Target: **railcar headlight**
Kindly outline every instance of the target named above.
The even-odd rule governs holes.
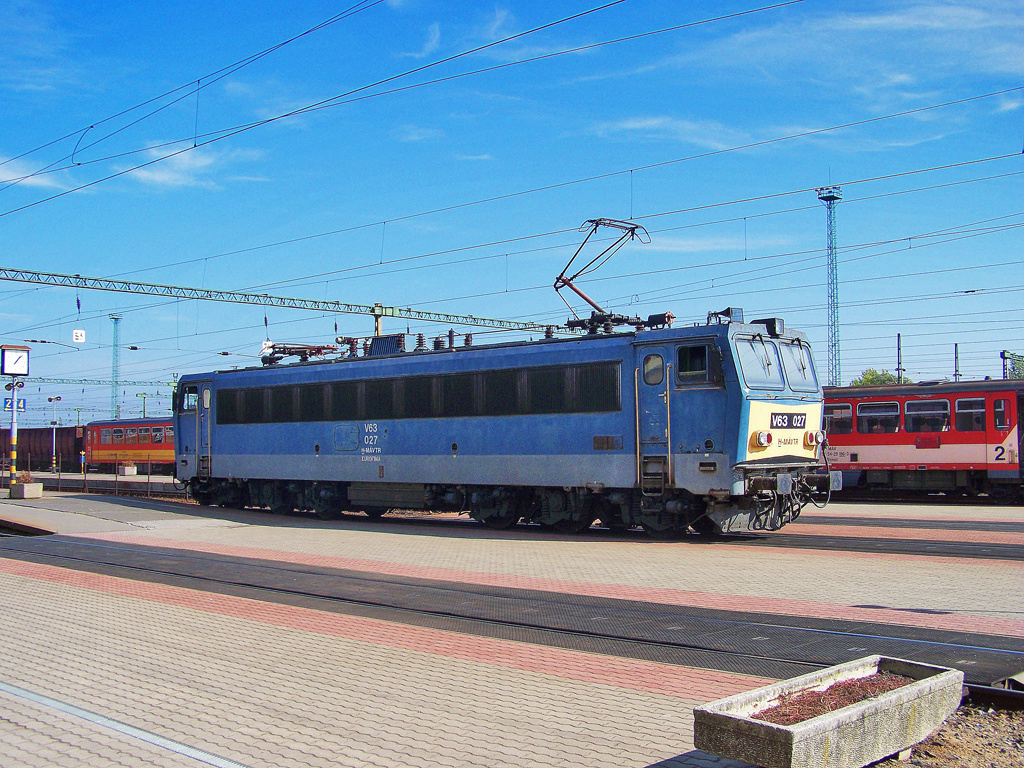
[[[754,434],[755,444],[759,447],[767,447],[771,445],[772,441],[772,436],[770,432],[764,431],[759,431]]]

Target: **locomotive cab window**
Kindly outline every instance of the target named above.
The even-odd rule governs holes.
[[[985,400],[981,398],[966,398],[956,400],[956,430],[961,431],[982,431],[986,430],[985,407]]]
[[[183,387],[180,399],[180,403],[181,411],[186,412],[197,410],[198,400],[198,386],[194,384],[190,384]]]
[[[942,399],[941,400],[909,401],[905,404],[905,424],[908,432],[939,432],[950,431],[950,406],[948,400]]]
[[[709,350],[707,345],[702,344],[698,346],[685,346],[677,348],[677,360],[676,379],[677,383],[685,385],[690,384],[704,384],[710,380],[709,359]]]
[[[643,379],[646,384],[651,385],[660,385],[664,380],[664,361],[661,355],[657,354],[650,354],[645,357],[643,361]]]
[[[1010,419],[1008,403],[1009,401],[1005,399],[996,399],[993,403],[993,407],[994,425],[996,429],[1010,429]]]
[[[753,389],[784,389],[785,385],[778,351],[774,343],[759,336],[744,338],[737,338],[735,342],[737,355],[746,385]]]
[[[817,392],[818,384],[809,345],[799,343],[781,343],[781,350],[783,363],[788,381],[792,390],[796,392]]]
[[[895,402],[880,402],[876,403],[862,403],[857,405],[857,433],[866,434],[895,433],[899,431],[900,412],[899,403]]]
[[[853,430],[853,416],[852,405],[845,403],[838,404],[828,404],[824,406],[824,429],[827,434],[850,434]]]

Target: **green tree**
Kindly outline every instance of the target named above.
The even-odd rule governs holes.
[[[870,368],[863,371],[860,377],[851,381],[851,386],[875,386],[900,383],[896,375],[885,370],[880,371]],[[904,376],[903,383],[911,383],[909,379]]]
[[[1010,363],[1007,367],[1007,375],[1009,379],[1024,379],[1024,362],[1015,359],[1010,361]]]

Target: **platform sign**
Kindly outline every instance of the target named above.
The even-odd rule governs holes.
[[[5,397],[3,403],[3,410],[7,412],[12,411],[13,398]],[[19,398],[17,400],[17,410],[20,414],[26,412],[26,403],[25,399]]]
[[[85,343],[85,333],[84,329],[74,329],[72,335],[73,343]]]

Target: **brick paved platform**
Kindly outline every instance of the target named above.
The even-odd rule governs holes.
[[[0,754],[13,756],[10,765],[441,766],[627,766],[672,768],[739,765],[692,749],[692,707],[761,684],[762,679],[471,636],[0,558]],[[0,519],[102,541],[129,542],[384,573],[689,605],[983,631],[1024,639],[1023,566],[1015,562],[732,547],[727,543],[659,542],[602,535],[571,537],[490,531],[474,525],[406,525],[353,518],[333,523],[157,502],[52,494],[40,501],[0,503]],[[920,530],[884,526],[892,517],[934,521],[989,520],[1024,524],[1022,508],[888,508],[837,504],[821,515],[875,518],[850,527],[863,535],[920,538]],[[788,531],[835,536],[838,529],[809,514]],[[955,531],[964,540],[1014,542],[1015,533]]]

